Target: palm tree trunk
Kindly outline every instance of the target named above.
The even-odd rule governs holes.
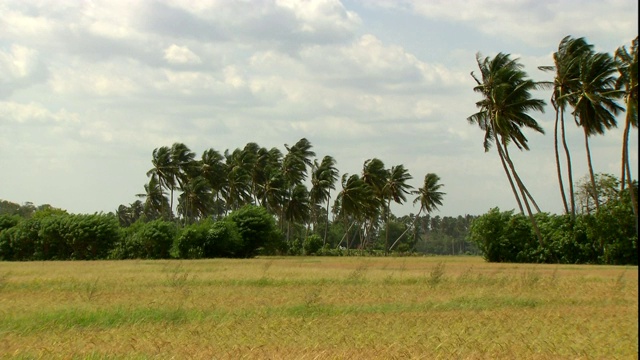
[[[524,185],[518,174],[514,171],[513,170],[513,175],[515,179],[517,184],[522,184],[521,191],[523,191],[523,198],[528,197],[538,213],[542,212],[534,199],[528,190]],[[507,146],[505,144],[504,148],[504,152],[506,156],[506,158],[510,160],[511,162],[510,157]]]
[[[556,111],[554,129],[554,148],[556,164],[557,172],[558,179],[562,202],[566,214],[568,214],[569,210],[565,192],[562,176],[562,174],[559,156],[558,136],[559,114],[559,110],[556,106]]]
[[[590,177],[596,209],[596,213],[599,212],[599,198],[598,191],[596,186],[592,163],[588,138],[588,133],[587,135],[586,127],[584,131],[585,140],[585,144],[586,150]]]
[[[391,199],[389,198],[387,202],[386,217],[385,246],[385,255],[388,255],[389,253],[389,226],[390,219],[389,215],[390,209],[390,203]]]
[[[628,140],[630,132],[630,115],[631,114],[627,113],[625,124],[625,127],[623,133],[623,139],[621,169],[621,190],[622,192],[627,184],[626,178],[631,179],[631,175],[632,174],[628,173],[629,163]]]
[[[329,208],[330,204],[330,189],[329,191],[329,195],[327,199],[326,214],[326,218],[323,241],[323,248],[326,244],[328,231]]]
[[[575,200],[573,180],[572,174],[572,170],[571,159],[569,149],[566,140],[565,130],[564,115],[564,108],[562,108],[560,125],[561,127],[561,133],[562,141],[567,163],[567,170],[569,186],[570,204],[571,214],[572,220],[575,219]]]
[[[636,229],[638,229],[638,205],[634,188],[631,174],[629,161],[628,140],[630,132],[631,114],[628,112],[626,116],[625,129],[624,128],[623,141],[622,173],[621,182],[621,192],[625,187],[625,175],[630,194],[632,206],[633,211],[636,218]],[[627,104],[627,109],[629,109],[629,104]]]
[[[399,236],[389,248],[389,251],[393,250],[392,249],[396,244],[406,233],[412,227],[407,227],[403,233]],[[412,226],[415,228],[415,225],[417,221],[418,220],[423,208],[421,207],[419,211],[419,212],[414,219]]]
[[[528,201],[524,191],[524,186],[517,175],[515,168],[508,154],[505,157],[505,158],[513,174],[522,195],[525,206],[530,220],[535,233],[538,238],[540,245],[544,247],[544,241],[541,234],[534,216],[532,212]],[[495,141],[499,152],[504,152],[502,149],[502,144],[500,144],[500,141]]]
[[[498,147],[498,152],[503,168],[507,177],[513,193],[516,200],[521,213],[524,214],[524,210],[519,196],[516,189],[509,171],[505,161],[504,156],[505,156],[501,149],[501,146],[499,145],[497,140],[496,139],[497,149]]]

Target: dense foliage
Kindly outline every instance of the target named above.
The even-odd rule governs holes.
[[[402,164],[387,167],[379,158],[366,159],[359,173],[339,173],[335,159],[328,155],[319,159],[305,137],[283,151],[277,148],[268,149],[253,143],[221,153],[213,148],[205,150],[199,158],[183,142],[154,149],[144,190],[132,204],[119,206],[114,214],[74,215],[47,205],[17,204],[0,200],[0,259],[11,260],[169,258],[250,257],[260,254],[319,255],[410,253],[445,254],[483,254],[488,261],[637,264],[637,188],[630,173],[628,143],[631,128],[637,128],[637,37],[629,49],[621,47],[613,54],[595,52],[586,39],[566,36],[553,55],[553,65],[539,68],[556,73],[553,82],[537,82],[529,78],[521,61],[504,52],[492,57],[476,56],[479,74],[472,73],[480,99],[476,104],[478,111],[466,119],[483,131],[483,147],[486,152],[495,147],[520,212],[493,210],[477,219],[471,217],[430,217],[442,203],[444,194],[437,174],[426,173],[422,187],[415,189],[408,183],[413,177]],[[546,102],[534,97],[534,90],[552,89],[551,102],[555,110],[554,143],[556,169],[564,215],[553,215],[542,212],[518,172],[509,151],[530,149],[524,131],[545,132],[530,113],[544,111]],[[594,174],[588,139],[617,126],[617,115],[626,110],[620,179],[610,174]],[[564,114],[571,110],[577,127],[584,133],[589,176],[574,184],[570,154],[566,140]],[[412,203],[420,205],[418,214],[397,218],[391,211],[391,203],[404,204],[409,194],[415,196]],[[566,162],[561,161],[560,142]]]
[[[628,189],[599,205],[599,211],[580,213],[574,218],[569,214],[561,215],[538,213],[535,217],[544,241],[539,243],[527,218],[521,214],[515,214],[511,211],[501,211],[496,207],[475,220],[471,227],[469,237],[479,247],[487,261],[496,262],[505,262],[591,264],[638,264],[638,235]],[[635,188],[637,193],[637,182]]]

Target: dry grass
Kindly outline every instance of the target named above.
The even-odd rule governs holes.
[[[163,358],[188,359],[591,359],[638,359],[638,267],[501,264],[488,264],[479,258],[463,257],[391,258],[332,258],[298,257],[239,260],[52,262],[0,263],[0,358],[93,359],[134,359]]]

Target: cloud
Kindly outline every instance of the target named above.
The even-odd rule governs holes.
[[[16,44],[12,44],[8,50],[0,49],[0,98],[5,97],[20,88],[26,87],[42,81],[46,74],[46,70],[39,58],[39,54],[37,50]]]
[[[188,47],[184,46],[180,46],[173,44],[164,50],[164,59],[171,64],[199,64],[202,62],[199,56],[192,52]]]

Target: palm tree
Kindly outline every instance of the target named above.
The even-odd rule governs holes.
[[[169,210],[169,201],[158,179],[158,175],[152,173],[148,184],[144,184],[145,193],[135,195],[144,199],[144,213],[147,220],[154,220],[160,218],[167,220],[171,218],[171,214]]]
[[[284,213],[287,221],[287,239],[290,238],[291,223],[296,223],[306,224],[310,217],[311,206],[309,200],[309,194],[305,185],[301,184],[297,184],[293,189],[289,200],[286,205]]]
[[[200,173],[208,182],[214,199],[213,203],[221,203],[221,195],[226,182],[227,177],[225,164],[223,163],[224,157],[219,152],[211,148],[204,151],[199,162],[200,166]],[[220,216],[222,214],[215,211],[216,216]]]
[[[209,182],[202,176],[198,176],[194,178],[188,178],[188,180],[183,183],[183,191],[177,200],[179,200],[177,208],[179,214],[183,216],[186,224],[198,219],[206,218],[209,214],[213,206],[213,199]]]
[[[334,158],[328,155],[323,158],[321,163],[319,165],[316,159],[315,161],[314,159],[311,183],[312,183],[312,188],[310,192],[310,200],[313,205],[318,206],[322,203],[326,203],[326,213],[325,226],[323,240],[323,246],[326,245],[326,241],[327,237],[329,220],[328,219],[330,199],[331,190],[335,190],[335,183],[337,180],[339,175],[336,166],[336,162]]]
[[[403,165],[392,166],[386,181],[383,187],[382,192],[383,196],[386,201],[386,223],[385,254],[388,254],[389,248],[389,242],[390,204],[392,200],[400,205],[406,201],[406,196],[404,195],[411,193],[412,186],[407,183],[412,178],[407,169],[405,169]]]
[[[152,160],[153,168],[147,172],[147,177],[151,177],[155,176],[157,183],[162,191],[163,187],[171,192],[168,212],[172,218],[173,200],[173,192],[175,185],[175,169],[172,163],[171,150],[169,147],[164,146],[159,148],[154,149],[152,155]],[[160,212],[165,214],[165,209]]]
[[[522,133],[521,128],[528,128],[540,133],[545,133],[534,118],[528,115],[529,111],[544,111],[545,101],[532,98],[531,92],[543,86],[529,79],[518,59],[511,59],[509,54],[498,53],[493,59],[487,57],[482,60],[479,53],[476,57],[477,63],[481,73],[481,79],[476,78],[472,71],[471,75],[478,84],[473,90],[480,93],[484,98],[475,104],[480,109],[478,113],[471,115],[467,120],[478,125],[485,132],[484,143],[485,152],[489,150],[491,142],[495,143],[500,159],[522,213],[521,200],[526,209],[539,242],[544,243],[531,209],[530,200],[537,206],[520,178],[510,157],[507,148],[512,142],[519,149],[529,150],[527,137]],[[512,177],[520,192],[520,198],[513,184]]]
[[[363,181],[363,179],[356,174],[352,175],[344,174],[341,180],[342,190],[337,194],[336,203],[340,204],[339,211],[339,215],[345,222],[345,227],[346,231],[344,237],[347,237],[347,249],[349,249],[349,244],[348,233],[351,226],[373,212],[377,211],[377,203],[372,188]],[[353,222],[350,227],[349,222]],[[337,245],[340,246],[342,241]]]
[[[626,106],[625,128],[623,134],[621,182],[621,190],[622,192],[628,184],[630,191],[633,211],[636,217],[636,224],[638,216],[637,200],[633,188],[629,162],[629,152],[628,147],[630,128],[633,127],[638,128],[638,117],[637,113],[638,107],[638,36],[632,42],[629,53],[624,46],[617,49],[615,53],[615,57],[618,65],[619,77],[616,86],[617,89],[624,89],[624,98]]]
[[[365,226],[366,232],[366,237],[365,241],[367,244],[372,241],[371,237],[374,232],[376,227],[379,223],[380,216],[386,216],[386,211],[387,209],[385,205],[386,200],[383,191],[384,186],[387,182],[389,175],[389,171],[381,160],[376,158],[366,160],[363,164],[362,179],[372,190],[373,198],[376,200],[372,204],[371,210],[367,212],[368,216],[365,217],[365,222],[368,221],[368,226]]]
[[[293,191],[296,186],[301,184],[307,179],[307,166],[311,167],[312,163],[311,158],[315,156],[315,153],[311,150],[312,146],[310,142],[306,138],[302,138],[297,143],[290,147],[286,143],[285,146],[287,152],[282,162],[282,171],[286,184],[286,195],[284,199],[285,205],[283,205],[283,210],[287,207],[286,203],[291,201]],[[280,217],[281,223],[281,228],[284,229],[284,221],[287,216],[283,213]]]
[[[624,109],[615,101],[623,95],[622,91],[615,89],[616,79],[614,75],[617,71],[616,62],[609,53],[593,53],[582,57],[580,63],[579,87],[572,93],[566,95],[575,98],[574,110],[573,114],[577,125],[583,128],[588,165],[591,182],[596,199],[598,198],[589,145],[589,136],[604,134],[606,130],[617,126],[616,115]],[[599,203],[596,201],[596,213],[599,209]]]
[[[593,45],[587,43],[584,38],[579,38],[575,39],[570,36],[566,36],[561,41],[558,47],[558,51],[553,54],[554,66],[544,66],[538,67],[544,71],[555,71],[551,101],[555,110],[554,137],[554,147],[558,180],[563,204],[566,213],[570,213],[573,219],[575,216],[575,197],[573,185],[572,167],[570,154],[566,140],[565,129],[564,114],[567,107],[575,102],[566,95],[574,92],[579,83],[580,61],[582,57],[590,53]],[[558,133],[559,126],[560,128],[562,142],[567,164],[567,171],[569,190],[569,205],[567,200],[563,180],[559,154]]]
[[[414,217],[413,227],[415,227],[415,223],[420,217],[422,211],[426,211],[428,216],[433,211],[437,210],[442,204],[443,197],[446,193],[439,191],[444,185],[438,183],[440,180],[439,176],[433,173],[427,173],[424,178],[424,183],[422,187],[412,192],[416,197],[413,202],[413,204],[420,203],[420,208],[418,214]],[[390,247],[390,251],[411,227],[408,227],[395,241]]]
[[[222,192],[229,210],[237,210],[243,205],[249,203],[251,200],[251,185],[250,162],[245,152],[244,152],[238,148],[231,153],[227,149],[225,153],[227,172],[227,180],[226,189]]]

